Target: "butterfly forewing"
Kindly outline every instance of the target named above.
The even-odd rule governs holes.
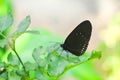
[[[62,44],[63,49],[66,50],[67,50],[73,54],[77,56],[79,56],[83,54],[86,50],[90,39],[92,30],[92,26],[90,22],[87,20],[85,21],[80,24],[69,34],[64,43],[65,44]]]

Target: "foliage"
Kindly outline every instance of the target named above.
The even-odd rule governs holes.
[[[9,13],[13,13],[13,9],[11,8],[13,8],[12,5],[11,0],[0,0],[0,16],[3,16]]]
[[[85,53],[84,55],[80,56],[79,57],[74,55],[67,51],[63,50],[60,46],[61,43],[55,43],[50,45],[50,47],[46,48],[45,48],[42,46],[38,47],[33,50],[32,54],[31,54],[34,60],[34,62],[30,61],[24,62],[20,57],[16,49],[16,41],[21,35],[26,33],[39,34],[39,33],[40,32],[36,31],[27,30],[30,24],[30,16],[28,16],[18,25],[17,29],[7,36],[2,33],[4,31],[8,28],[13,24],[13,18],[11,14],[9,14],[5,16],[0,18],[0,35],[4,38],[0,39],[0,47],[7,47],[9,52],[7,56],[7,60],[0,59],[0,80],[7,80],[5,79],[14,80],[55,80],[57,79],[63,74],[70,69],[81,64],[82,63],[95,58],[100,58],[101,56],[101,52],[97,51],[92,51],[91,54],[87,54]]]
[[[13,14],[13,7],[12,6],[11,0],[0,0],[0,19],[3,18],[3,16],[7,15],[8,14],[10,13]],[[7,25],[3,25],[3,23],[6,23],[1,20],[0,21],[2,23],[0,26],[2,26],[1,28],[6,28],[6,30],[4,30],[2,33],[3,34],[7,36],[10,30],[11,30],[11,26],[8,25],[11,25],[12,20],[11,20],[11,22],[8,22],[8,24]],[[7,51],[7,48],[5,47],[4,46],[0,47],[0,60],[4,56]],[[0,38],[5,40],[2,40],[2,43],[0,39],[0,43],[4,44],[7,41],[0,35]],[[7,16],[6,16],[6,18],[3,19],[8,19]],[[12,19],[12,18],[9,18],[9,19]],[[6,27],[9,26],[9,28]],[[10,15],[9,16],[10,17]],[[9,21],[9,20],[8,20]],[[3,26],[2,25],[3,25]],[[2,29],[1,30],[2,30]],[[0,44],[1,45],[1,44]]]

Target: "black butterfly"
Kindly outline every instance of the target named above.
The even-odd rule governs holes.
[[[67,50],[73,54],[77,56],[79,56],[83,54],[86,50],[90,39],[92,30],[92,26],[90,22],[90,21],[87,20],[81,23],[69,34],[64,43],[64,44],[61,45],[61,47],[65,50]]]

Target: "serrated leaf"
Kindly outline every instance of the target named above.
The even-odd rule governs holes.
[[[20,63],[17,57],[15,56],[11,53],[10,52],[7,58],[8,62],[13,65],[17,65],[20,64]]]
[[[45,51],[41,48],[43,47],[37,47],[39,48],[35,48],[32,54],[32,55],[34,59],[34,60],[38,62],[40,58],[40,54],[41,56],[44,52]]]
[[[19,25],[16,31],[18,33],[25,32],[29,26],[31,21],[30,20],[30,16],[27,16]]]
[[[50,52],[45,59],[47,59],[48,65],[48,66],[47,70],[49,75],[55,76],[59,76],[68,70],[79,65],[80,65],[80,64],[92,59],[96,58],[100,58],[101,56],[101,52],[95,51],[91,51],[93,52],[89,54],[85,53],[84,54],[80,56],[76,56],[74,55],[69,52],[62,49],[60,49],[62,48],[58,46],[57,50],[54,45],[54,49],[50,49],[52,50],[48,52]],[[60,45],[59,42],[58,45]]]
[[[9,26],[10,28],[13,23],[13,16],[10,14],[7,15],[2,17],[0,17],[0,31],[2,32],[9,28]]]
[[[47,61],[44,57],[46,56],[42,54],[45,53],[42,47],[37,47],[39,48],[35,48],[32,54],[33,57],[37,64],[41,67],[47,68],[46,67]]]
[[[81,64],[82,63],[83,63],[89,60],[97,58],[100,59],[101,55],[101,52],[99,51],[92,51],[92,53],[88,54],[84,54],[81,56],[77,58],[79,58],[79,62],[78,60],[77,62],[73,64],[68,66],[66,69],[70,69]]]
[[[66,66],[70,65],[70,63],[61,56],[53,55],[54,54],[49,54],[46,59],[47,59],[48,63],[48,70],[47,70],[49,75],[52,76],[58,76],[59,75],[65,70]]]

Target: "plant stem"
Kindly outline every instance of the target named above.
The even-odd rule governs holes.
[[[25,72],[27,73],[27,72],[23,63],[17,52],[15,48],[15,41],[14,39],[11,46],[11,43],[5,35],[0,32],[0,35],[4,37],[4,38],[8,40],[8,43],[10,47],[15,53],[19,60]]]
[[[8,38],[3,34],[2,33],[0,30],[0,35],[6,39],[8,40]]]
[[[25,72],[27,73],[27,72],[23,63],[16,50],[14,48],[13,50],[18,58]]]

